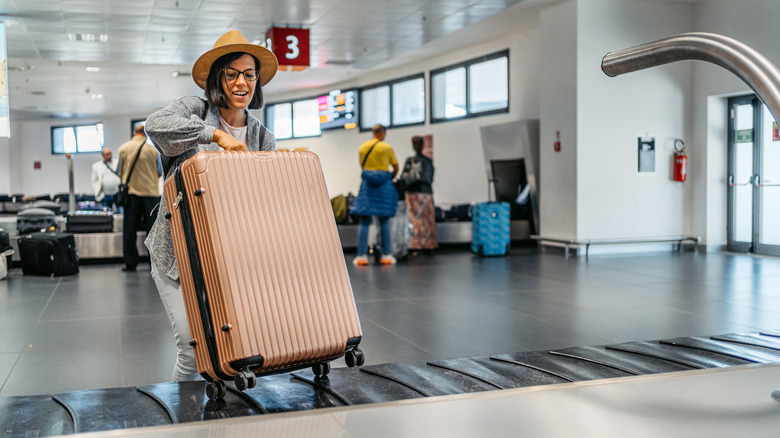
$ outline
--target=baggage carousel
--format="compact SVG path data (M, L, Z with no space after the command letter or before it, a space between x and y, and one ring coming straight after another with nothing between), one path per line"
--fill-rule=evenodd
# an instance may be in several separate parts
M79 233L74 235L81 260L90 260L97 261L122 259L122 244L123 214L114 214L114 231L109 233ZM450 222L436 222L438 242L443 245L461 245L471 243L472 223L468 221L454 221ZM13 261L19 261L18 238L15 215L0 215L0 227L10 233L11 244L15 251ZM338 230L343 249L351 249L357 247L357 239L358 225L338 225ZM531 233L529 220L513 220L510 224L510 237L512 241L526 241L530 239ZM146 234L140 231L136 239L140 257L148 256L147 250L143 243ZM57 216L59 230L66 230L65 220L63 216Z
M768 436L780 428L780 405L769 396L780 383L780 360L780 332L760 332L625 343L615 345L513 353L423 362L382 364L355 368L334 368L326 378L318 379L308 370L259 378L257 386L241 393L230 386L224 399L208 400L204 381L156 384L147 386L85 390L59 394L0 398L0 426L4 437L52 436L107 431L106 436L194 436L196 429L209 436L232 436L267 433L279 436L486 436L510 434L518 421L526 431L555 435L603 436L608 435L634 436L739 435Z

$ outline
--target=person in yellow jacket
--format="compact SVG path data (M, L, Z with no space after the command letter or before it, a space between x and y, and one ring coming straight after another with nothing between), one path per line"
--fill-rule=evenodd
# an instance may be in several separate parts
M382 258L380 262L384 265L391 265L397 263L391 251L389 219L394 216L398 201L398 194L393 183L393 179L398 172L399 167L393 147L383 141L386 133L384 126L377 124L372 129L373 138L359 147L359 156L362 172L359 193L352 206L350 214L361 217L358 231L357 256L352 262L358 266L364 266L368 264L368 238L369 228L373 216L379 217Z

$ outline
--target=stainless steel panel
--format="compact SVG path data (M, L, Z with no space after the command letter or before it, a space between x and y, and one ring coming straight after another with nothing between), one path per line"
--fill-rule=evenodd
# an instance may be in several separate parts
M437 239L440 244L466 244L471 242L472 236L472 222L438 222L436 225L437 235ZM355 248L357 244L358 225L339 225L338 229L341 242L343 248ZM530 223L526 220L515 220L510 222L510 237L513 241L530 239Z

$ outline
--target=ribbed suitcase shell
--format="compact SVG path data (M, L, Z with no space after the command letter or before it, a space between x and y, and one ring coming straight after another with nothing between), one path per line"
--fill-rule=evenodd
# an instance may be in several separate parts
M250 368L257 374L279 372L341 357L351 341L354 347L362 335L355 303L333 214L318 157L310 152L201 152L182 164L180 170L184 184L186 201L179 204L178 209L173 206L178 194L173 175L165 182L164 189L177 262L199 372L212 378L224 380L239 371L230 364L248 358L262 357L262 366ZM205 330L197 300L180 210L189 204L212 320L219 369L214 369L206 344ZM201 195L193 195L199 188Z
M489 256L498 255L502 256L507 254L510 241L510 205L506 202L489 202L474 204L472 211L472 236L471 251L478 254L481 249L481 254Z

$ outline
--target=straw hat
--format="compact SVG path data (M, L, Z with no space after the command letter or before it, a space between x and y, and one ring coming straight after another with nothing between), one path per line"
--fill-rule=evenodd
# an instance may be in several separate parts
M263 86L273 78L277 71L278 67L278 61L275 55L269 50L257 44L250 44L246 38L237 30L230 30L219 38L214 45L213 49L208 51L199 57L193 66L192 73L193 79L198 86L205 90L207 80L212 64L220 57L226 54L236 52L243 52L248 53L256 57L260 63L259 81Z

